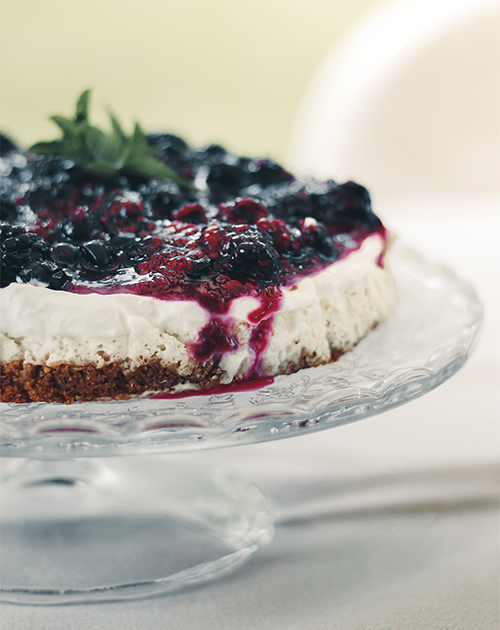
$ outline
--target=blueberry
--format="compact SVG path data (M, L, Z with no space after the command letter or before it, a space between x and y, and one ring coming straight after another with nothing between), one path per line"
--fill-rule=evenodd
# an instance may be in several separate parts
M62 156L50 155L37 155L30 156L30 160L25 169L29 176L25 175L23 179L29 182L26 194L26 200L34 207L49 205L58 199L65 199L74 190L75 186L80 180L83 174L82 168L76 165L70 160Z
M158 153L157 157L184 177L192 177L192 153L184 140L177 136L170 134L149 134L148 139L149 143L158 148Z
M56 262L64 266L70 267L74 267L78 265L80 258L80 251L78 247L69 243L60 243L55 245L52 249L52 256Z
M227 153L225 149L221 146L217 144L211 144L204 147L195 153L194 156L195 161L198 160L201 165L210 166L214 164L221 163L224 159Z
M187 291L201 300L233 298L247 284L279 283L299 274L316 272L326 259L334 260L347 248L344 237L354 231L353 239L377 229L380 224L371 210L370 199L366 189L352 182L341 184L315 181L299 182L272 160L237 157L215 143L194 152L180 137L169 134L150 134L147 141L157 149L158 157L184 177L196 177L199 192L182 189L172 182L123 175L108 181L91 175L62 156L48 155L25 156L4 139L0 193L4 223L0 223L1 286L17 281L38 283L57 289L65 288L69 275L75 282L105 282L120 265L137 269L144 283L147 272L157 280L161 276L161 290L172 296L171 290L189 279Z
M103 242L99 240L91 240L80 246L81 262L81 266L88 271L108 271L118 269L118 260L113 254L112 250Z

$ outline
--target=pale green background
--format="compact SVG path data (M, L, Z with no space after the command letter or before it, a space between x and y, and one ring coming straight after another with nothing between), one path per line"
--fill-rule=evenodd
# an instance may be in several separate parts
M182 135L195 145L218 141L237 153L255 156L267 155L286 164L287 146L293 118L302 95L315 69L332 46L359 20L382 0L134 0L4 0L2 6L1 128L23 144L55 137L58 131L46 118L51 113L69 114L80 91L88 87L94 88L92 115L95 121L104 122L104 107L110 105L129 129L136 117L147 130L173 131Z

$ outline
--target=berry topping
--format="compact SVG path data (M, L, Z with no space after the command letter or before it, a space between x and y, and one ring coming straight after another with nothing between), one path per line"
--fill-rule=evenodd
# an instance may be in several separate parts
M343 184L310 180L301 183L274 162L234 156L218 145L210 145L199 150L192 149L179 137L169 134L137 135L134 139L139 147L149 146L159 162L197 183L198 189L183 186L181 181L149 176L131 168L104 175L63 155L47 153L26 156L4 138L0 167L0 197L4 221L0 224L1 244L1 286L16 282L36 283L53 289L81 293L127 292L167 299L195 299L212 313L226 313L232 299L247 294L262 299L272 291L274 310L281 286L295 283L302 275L315 273L358 246L371 233L385 231L372 211L367 190L351 181ZM80 114L87 120L86 102L80 102ZM73 118L69 129L80 124ZM114 131L118 133L117 121L113 118Z
M337 258L338 253L333 239L324 226L320 225L319 226L315 220L305 220L300 221L299 225L301 232L301 241L308 247L315 250L320 254L328 258L333 259Z
M209 167L208 175L206 181L207 186L216 197L222 193L225 196L235 194L240 190L249 185L250 181L248 170L245 167L250 161L244 158L237 158L227 154L219 161Z
M14 142L6 136L0 133L0 158L12 151L18 151L18 149Z
M71 267L75 267L79 263L80 259L80 249L74 245L67 243L59 243L53 246L52 252L52 256L55 261L62 266Z
M172 219L175 220L190 223L206 223L207 219L205 209L198 203L195 204L187 205L172 212Z
M263 205L253 198L242 198L228 204L220 204L219 209L218 218L222 221L239 224L251 224L255 223L260 219L268 216L269 212Z
M91 271L110 271L118 268L118 261L113 251L106 243L99 240L93 240L85 243L80 247L81 257L81 264L82 268Z
M57 290L63 289L69 279L61 268L55 263L48 261L42 261L32 263L20 270L18 278L25 283L29 283Z
M270 240L253 226L245 226L245 231L230 233L220 251L220 262L228 270L237 274L242 274L256 279L265 283L275 281L279 270L278 256Z
M300 248L300 244L298 240L294 238L291 231L287 227L285 221L276 219L272 220L262 219L257 222L257 227L262 234L267 234L272 240L277 252L283 254L292 250L298 251Z

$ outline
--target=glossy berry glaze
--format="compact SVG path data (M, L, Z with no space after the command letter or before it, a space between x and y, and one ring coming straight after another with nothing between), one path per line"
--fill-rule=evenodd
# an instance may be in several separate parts
M80 293L129 293L165 299L197 300L212 316L190 351L201 361L212 359L217 363L226 352L235 349L235 342L225 315L233 299L246 294L258 298L261 304L248 318L255 325L249 345L259 357L266 346L272 324L271 314L280 307L281 287L289 286L305 275L312 275L358 248L366 237L377 232L385 238L385 229L372 211L367 190L351 181L341 185L334 182L299 181L272 161L236 157L215 144L199 150L190 149L182 139L171 135L149 135L148 140L159 147L161 159L197 187L195 192L170 182L122 176L110 181L91 176L65 157L49 155L25 155L7 140L2 143L0 198L2 205L1 242L1 286L14 282L38 284L52 289Z

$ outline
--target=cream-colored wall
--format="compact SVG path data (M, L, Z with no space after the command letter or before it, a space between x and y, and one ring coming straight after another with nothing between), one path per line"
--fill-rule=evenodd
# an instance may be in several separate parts
M55 137L57 130L46 118L51 113L69 114L78 93L87 86L94 89L92 114L95 120L103 122L103 107L110 105L127 126L137 117L146 129L178 132L195 144L219 142L236 152L251 155L268 155L285 163L291 123L301 96L316 66L335 42L373 6L381 4L380 0L129 0L2 0L1 128L22 143Z

